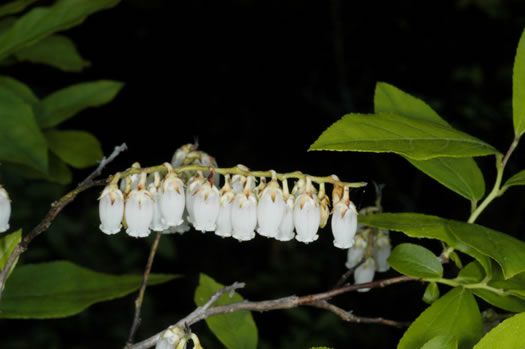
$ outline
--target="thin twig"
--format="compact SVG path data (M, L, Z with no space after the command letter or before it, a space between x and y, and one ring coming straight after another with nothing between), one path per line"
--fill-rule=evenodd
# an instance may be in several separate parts
M103 159L98 162L98 165L96 169L87 177L78 185L80 186L84 185L87 183L91 181L95 178L100 175L105 166L111 162L122 152L127 150L128 149L126 143L124 143L119 146L116 146L113 151L108 158L104 157L103 158Z
M107 183L107 179L99 180L92 180L100 171L121 152L125 149L125 143L119 147L115 147L115 149L107 160L101 162L95 171L92 173L73 190L68 193L58 200L52 203L50 209L45 217L38 225L34 227L32 231L25 236L21 242L17 244L17 245L9 257L3 269L0 274L0 299L5 285L5 281L8 274L14 263L21 254L25 252L33 239L48 229L52 222L61 211L65 207L75 199L78 194L92 187L104 185Z
M143 301L144 295L155 254L157 250L161 235L162 235L162 231L158 231L156 235L154 242L153 242L144 273L143 281L137 298L135 301L135 311L133 320L129 335L128 340L125 347L128 347L132 344L134 336L139 326L141 321L140 314Z
M300 297L294 295L286 297L270 300L252 302L246 301L211 307L207 309L200 307L195 310L184 318L179 320L174 326L190 326L211 316L239 311L255 311L262 312L280 309L289 309L305 305L310 305L333 297L338 295L363 288L372 288L385 287L397 283L418 280L408 276L400 276L393 278L375 281L367 283L352 285L346 285L342 287L324 292ZM145 349L153 347L162 335L164 331L162 331L141 342L135 344L129 349ZM361 322L372 322L396 327L403 326L404 323L384 319L380 321L381 318L365 318L355 317ZM221 294L225 294L223 290L220 290Z

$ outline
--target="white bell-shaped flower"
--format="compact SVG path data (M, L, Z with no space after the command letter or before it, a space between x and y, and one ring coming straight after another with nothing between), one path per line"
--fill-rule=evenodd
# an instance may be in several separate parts
M353 268L360 263L364 256L367 246L367 242L360 234L355 237L354 245L348 249L347 260L345 266L349 269Z
M180 225L174 226L168 228L163 232L166 234L170 234L177 233L182 235L183 234L191 229L191 225L188 220L188 216L186 208L184 211L183 217L183 221Z
M189 179L187 184L185 196L186 203L185 207L187 211L187 219L189 223L194 224L194 214L193 205L195 198L195 193L199 188L206 180L203 175L201 171L197 171L197 173Z
M345 186L343 198L335 205L333 213L331 225L334 238L334 246L339 248L346 249L350 248L353 244L353 242L357 229L357 211L355 205L349 200L349 188Z
M194 228L202 232L211 231L215 231L217 217L219 213L220 203L220 199L219 190L213 185L209 181L205 181L194 193L193 208L194 221L193 222Z
M177 226L183 223L183 216L185 205L185 198L184 185L181 179L173 171L173 169L169 163L165 163L165 165L168 169L168 173L165 177L161 185L160 196L160 211L162 215L162 221L165 226Z
M233 230L232 223L232 209L234 197L235 196L231 190L230 176L226 174L225 178L225 182L224 186L220 189L220 204L219 213L217 217L216 227L215 234L222 237L231 237L232 231Z
M294 204L293 220L296 232L296 239L301 242L308 243L312 242L318 239L317 231L318 231L320 223L320 205L317 196L313 194L311 178L307 176L306 186L304 192L298 196Z
M160 189L160 176L157 171L154 174L154 181L148 185L148 190L152 197L154 202L153 209L153 217L150 225L150 229L154 231L164 231L169 227L163 223L160 205L160 196L161 198Z
M376 271L380 272L384 272L389 271L390 267L387 260L390 256L391 252L391 248L390 239L387 231L380 231L376 237L373 252L373 256L376 263Z
M251 189L253 178L249 176L245 185L244 192L236 194L232 208L231 216L233 232L232 230L232 237L240 241L247 241L252 239L256 236L254 230L257 224L257 200Z
M279 227L285 212L285 208L286 204L283 198L283 194L276 177L275 170L272 173L272 179L262 192L257 207L257 217L258 227L257 231L260 235L273 238L277 237L279 231Z
M120 190L124 193L128 193L132 190L137 189L138 184L140 179L140 175L138 174L133 174L129 176L128 176L120 181ZM139 169L141 168L140 163L136 162L132 164L131 168L135 169Z
M243 192L244 190L247 179L247 177L242 175L234 175L232 178L231 185L233 193L236 194ZM250 176L252 179L250 187L250 189L252 192L255 188L255 177L251 176ZM237 165L237 168L243 171L247 171L249 170L246 166L242 165Z
M11 201L7 192L0 184L0 232L4 232L8 230L10 226L9 221L11 213Z
M280 241L290 241L295 237L293 215L295 198L289 192L287 181L285 178L282 182L283 184L283 199L285 203L283 214L279 227L277 236L275 238Z
M124 200L122 192L119 189L117 185L120 175L118 172L104 189L98 199L99 201L99 215L101 223L99 229L103 232L109 235L118 233L121 229L122 225L121 224L124 213Z
M355 269L354 276L355 284L359 284L371 282L373 280L375 272L375 263L374 259L370 256L365 262ZM362 288L357 290L359 292L366 292L370 290L370 288Z
M144 190L144 187L146 179L146 174L142 173L137 189L131 191L126 198L124 214L127 226L128 226L126 233L131 236L136 237L147 237L150 233L149 227L152 221L153 217L154 203L152 195L148 191Z
M186 335L183 328L181 327L170 326L161 336L156 345L155 349L175 349Z

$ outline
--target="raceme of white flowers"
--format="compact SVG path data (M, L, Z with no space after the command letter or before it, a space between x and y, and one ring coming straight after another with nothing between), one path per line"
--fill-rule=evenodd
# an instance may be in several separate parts
M119 174L115 175L99 197L100 230L107 234L117 234L124 226L127 234L134 237L146 237L153 231L161 231L166 233L187 232L192 225L195 230L203 232L213 232L220 237L232 237L240 241L252 240L257 234L282 241L297 240L306 244L318 240L318 230L326 225L330 215L332 216L332 228L335 247L346 249L353 245L357 227L357 211L349 196L349 188L335 186L333 192L334 208L331 215L329 208L330 200L326 194L323 182L317 190L310 176L297 180L290 193L287 180L279 181L275 172L270 170L272 177L269 182L263 177L256 183L257 179L253 176L233 175L224 175L224 183L220 189L215 185L220 179L215 172L207 175L199 170L190 177L177 173L169 163L164 163L167 173L161 180L159 172L151 173L148 177L145 172L128 176L121 180ZM140 165L134 163L133 168L139 169Z

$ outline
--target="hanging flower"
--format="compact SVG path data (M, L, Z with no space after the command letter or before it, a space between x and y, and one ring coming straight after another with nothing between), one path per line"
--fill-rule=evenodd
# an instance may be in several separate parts
M279 231L279 227L285 211L285 202L283 198L283 194L277 181L276 173L272 169L272 179L262 192L257 207L257 217L258 227L257 231L260 235L273 238L277 237Z
M206 180L201 171L197 171L197 173L189 179L187 184L185 196L186 204L185 206L188 214L187 219L190 223L194 224L194 216L193 203L195 199L195 194L198 189Z
M217 217L219 213L220 203L219 191L210 181L206 181L198 187L193 195L194 195L193 206L193 211L194 219L193 224L196 230L203 232L215 230Z
M379 272L384 272L389 271L390 267L387 260L390 256L391 252L391 248L390 239L388 235L388 231L380 231L376 237L373 252L373 256L376 263L376 270Z
M353 268L360 263L364 256L367 246L367 241L360 235L356 235L354 245L348 249L347 260L345 266L349 269Z
M313 195L313 188L311 179L308 175L306 182L306 186L304 192L297 197L294 206L293 219L295 227L297 233L296 238L299 241L306 243L312 242L318 239L317 231L318 231L320 223L320 209L319 202L316 195Z
M283 214L278 230L278 234L275 238L280 241L287 241L291 240L295 237L293 217L294 205L294 196L289 193L288 185L286 179L283 179L283 199L285 203Z
M371 282L373 280L375 272L375 262L373 258L369 257L363 264L356 268L354 272L354 276L355 284L359 284ZM371 288L362 288L357 290L359 292L368 292Z
M10 226L9 221L11 213L11 201L7 192L3 187L4 186L0 185L0 233L8 230Z
M247 178L243 192L236 194L233 204L231 216L232 218L232 229L233 227L232 237L240 241L245 241L253 239L255 236L254 230L257 224L257 200L251 189L253 178L251 176Z
M153 209L153 216L152 221L150 225L150 229L154 231L165 231L169 226L163 223L160 205L161 196L160 189L161 182L159 173L155 172L153 175L154 179L153 182L148 185L148 190L152 197L154 202Z
M161 336L156 345L155 349L175 349L175 345L176 347L186 335L183 328L181 327L170 326Z
M339 248L346 249L351 247L357 230L357 211L355 205L350 201L349 194L349 188L345 186L343 197L335 206L332 216L332 231L334 238L334 246Z
M135 237L147 237L150 233L149 227L153 218L153 214L154 204L152 194L145 190L144 189L146 178L146 173L142 172L137 189L131 191L126 198L124 214L128 227L126 231L128 235Z
M122 192L119 189L117 185L120 175L118 172L104 189L98 199L99 201L99 215L101 222L99 229L103 232L109 235L118 233L121 229L122 225L121 224L124 213L124 200ZM1 221L0 223L0 232L1 230Z
M177 226L183 223L183 216L185 205L185 200L184 185L181 179L178 177L169 163L163 164L168 168L168 172L162 183L160 193L160 210L162 217L163 224L167 226Z
M231 189L230 176L226 174L225 178L225 182L224 186L220 189L220 203L219 212L217 218L215 234L222 237L230 237L232 233L232 219L231 215L233 202L235 196Z
M323 182L324 183L320 183L320 189L318 194L318 198L320 205L320 228L324 228L327 224L330 213L330 200L325 191L325 183Z

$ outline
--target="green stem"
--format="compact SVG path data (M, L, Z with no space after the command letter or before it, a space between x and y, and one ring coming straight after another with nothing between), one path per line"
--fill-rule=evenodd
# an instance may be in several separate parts
M491 191L485 198L481 203L472 213L467 222L473 224L478 217L483 211L493 200L499 196L500 192L500 188L502 180L504 167L502 163L502 155L497 153L496 158L496 162L497 174L495 182L493 187Z
M468 284L464 284L453 279L436 278L423 279L429 282L435 282L447 285L452 287L456 287L460 286L467 289L483 289L492 292L501 296L505 296L509 295L505 290L493 287L488 285L486 280L481 281L483 282Z

